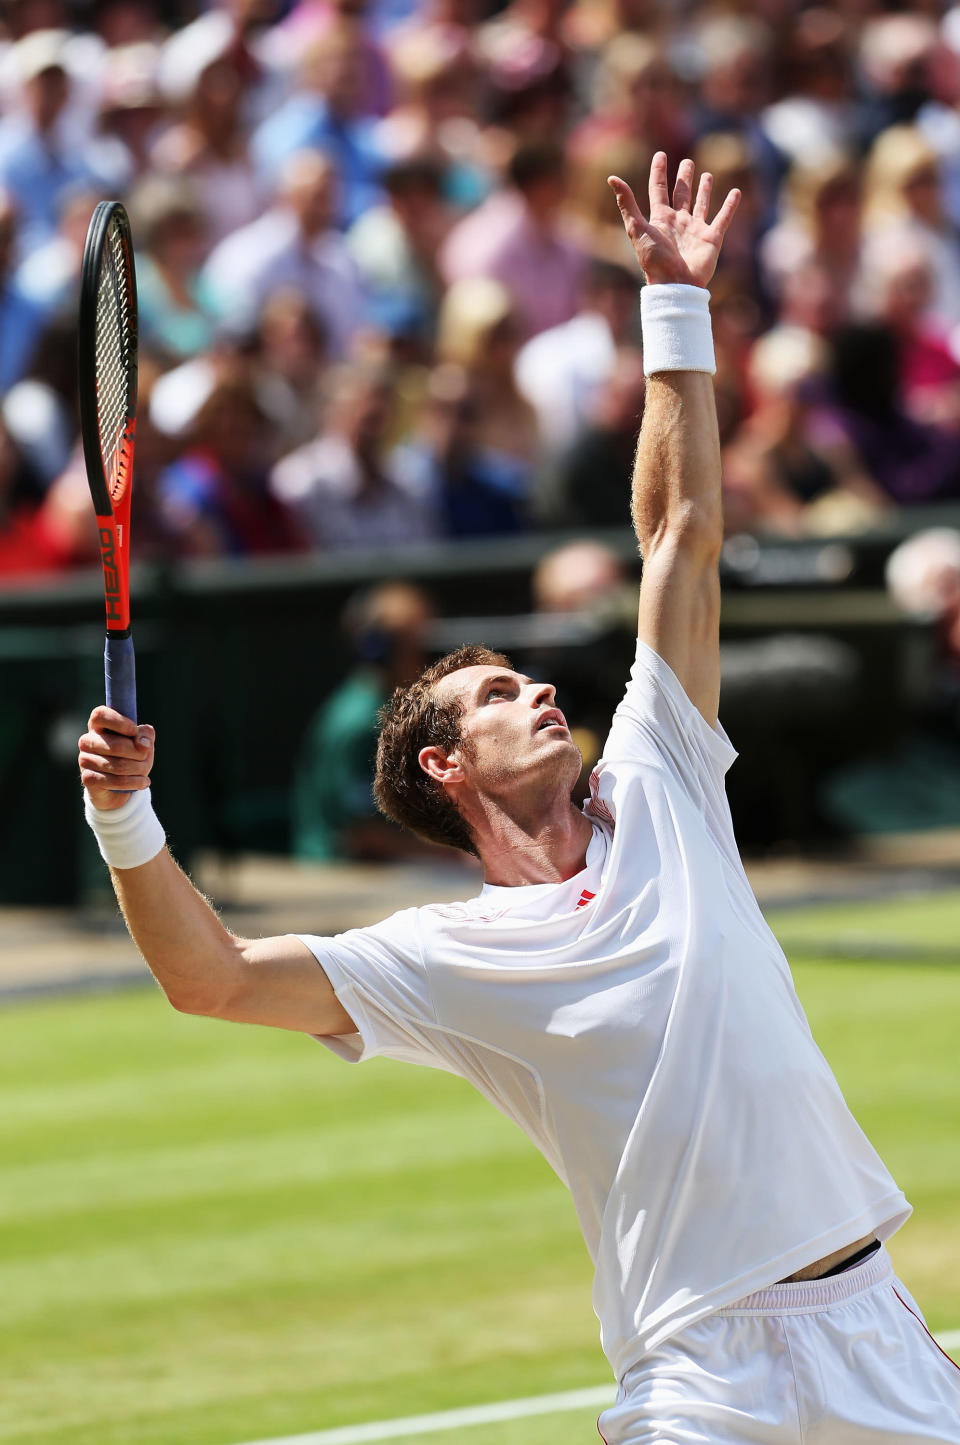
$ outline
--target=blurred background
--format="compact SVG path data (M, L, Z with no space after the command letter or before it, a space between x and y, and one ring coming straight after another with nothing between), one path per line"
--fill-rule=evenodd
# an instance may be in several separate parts
M555 685L590 768L633 657L640 564L628 520L629 471L645 401L636 269L605 177L616 171L643 193L651 153L688 156L745 197L712 287L724 484L722 719L741 753L728 787L752 882L789 956L811 1024L855 1112L918 1210L891 1253L946 1347L960 1343L960 970L960 6L831 0L2 0L0 7L0 1290L2 1445L220 1445L368 1426L370 1421L586 1388L597 1407L438 1434L471 1445L580 1445L612 1391L589 1306L589 1268L565 1192L523 1138L456 1079L379 1062L349 1073L303 1037L176 1016L145 982L79 807L75 741L103 692L103 594L78 436L75 319L83 237L100 198L124 200L136 239L142 335L131 584L141 716L159 730L154 795L174 850L242 934L334 931L477 889L471 865L408 840L376 815L370 790L377 708L426 661L464 642L484 642Z
M91 209L104 196L126 201L137 245L142 355L133 531L133 605L142 714L160 731L155 793L179 856L259 852L326 860L398 858L410 847L374 816L368 781L375 711L391 688L439 651L472 640L508 650L522 668L548 669L592 763L629 663L639 563L628 523L629 468L644 399L637 271L604 178L615 170L641 191L654 149L713 171L719 196L737 184L745 197L712 289L728 538L723 557L724 721L743 754L730 785L739 837L751 852L831 846L868 833L960 825L960 11L936 4L567 0L35 0L5 0L0 38L0 900L72 903L103 886L102 872L76 815L73 742L100 690L96 545L78 442L74 329L80 256ZM26 861L31 828L57 856L41 876Z

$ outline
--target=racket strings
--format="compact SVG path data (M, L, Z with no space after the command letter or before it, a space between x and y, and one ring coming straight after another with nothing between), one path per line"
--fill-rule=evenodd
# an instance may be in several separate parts
M112 227L104 250L99 279L96 316L96 367L98 428L105 478L112 498L122 489L128 479L123 474L124 454L132 408L130 397L131 316L129 274L123 238L118 228Z

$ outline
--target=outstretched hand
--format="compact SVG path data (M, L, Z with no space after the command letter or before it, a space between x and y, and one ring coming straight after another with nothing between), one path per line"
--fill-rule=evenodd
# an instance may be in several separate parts
M618 177L612 175L607 181L615 193L626 232L648 284L670 282L706 287L715 271L723 239L740 202L741 194L737 188L729 192L713 222L707 221L714 178L707 171L701 175L695 201L693 196L694 162L686 158L679 166L671 205L667 182L667 157L661 150L652 159L649 181L650 220L643 218L631 187Z

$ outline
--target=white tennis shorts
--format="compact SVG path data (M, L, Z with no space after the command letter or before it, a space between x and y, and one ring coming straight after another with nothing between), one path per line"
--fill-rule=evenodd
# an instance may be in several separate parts
M601 1415L597 1426L606 1445L863 1445L960 1445L960 1368L935 1344L911 1295L895 1277L885 1248L859 1266L826 1280L775 1285L711 1314L655 1349L623 1377L615 1405Z

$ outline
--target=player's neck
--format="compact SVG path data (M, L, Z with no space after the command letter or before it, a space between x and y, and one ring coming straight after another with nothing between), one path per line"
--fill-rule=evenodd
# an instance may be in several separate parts
M485 820L486 826L475 831L486 884L513 887L533 884L562 882L584 869L586 853L592 834L592 826L587 818L566 799L555 812L539 819L535 825L502 812Z

